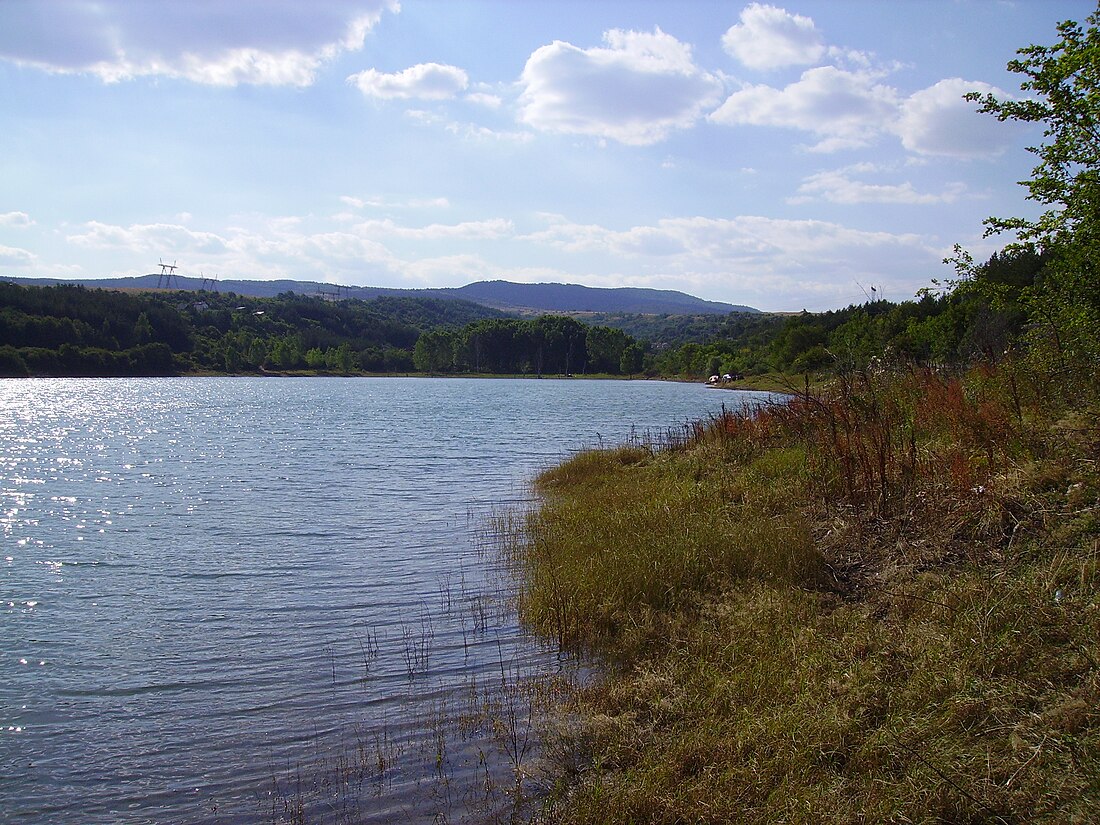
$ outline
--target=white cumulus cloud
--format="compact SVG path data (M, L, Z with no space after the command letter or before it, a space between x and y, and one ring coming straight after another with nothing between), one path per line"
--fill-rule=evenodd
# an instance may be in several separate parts
M826 49L821 36L812 19L767 4L753 3L742 10L739 23L729 28L722 39L723 46L729 54L751 69L767 70L796 65L810 65L818 61L825 53Z
M369 69L348 77L348 82L354 84L365 96L386 99L409 99L414 98L439 100L453 98L468 87L468 77L465 71L457 67L435 63L426 63L416 65L397 73L384 73Z
M972 91L984 94L991 93L1002 100L1010 98L1003 91L986 83L952 78L940 81L932 86L914 93L901 104L900 116L896 128L905 148L922 155L935 155L962 158L995 157L1007 149L1018 134L1018 126L1000 122L993 116L976 112L977 104L964 100L964 95Z
M498 239L511 236L515 230L510 220L496 218L482 221L470 221L453 224L433 224L421 227L412 227L400 225L391 220L368 221L358 225L354 228L366 236L430 241L444 240Z
M805 179L794 196L787 201L791 203L805 203L822 200L837 204L852 205L864 203L927 205L955 202L963 193L966 187L957 183L945 187L943 191L936 193L918 191L911 182L892 184L872 183L855 178L852 174L867 170L857 167L852 169L832 170L818 173Z
M36 259L34 254L24 249L11 247L0 245L0 266L23 267L29 267L34 265Z
M858 281L873 280L891 288L891 293L908 297L927 282L928 272L939 265L945 251L931 239L917 234L855 229L832 221L783 219L754 215L720 218L701 216L670 218L620 231L593 224L576 224L559 215L543 215L547 227L525 237L530 243L547 245L566 253L585 255L602 253L615 264L630 259L630 274L624 282L643 283L719 295L723 292L742 296L734 302L758 302L766 308L816 307L839 303ZM882 262L893 262L887 275Z
M14 212L0 213L0 226L13 227L19 228L32 226L35 222L24 212L18 211L12 211Z
M803 130L817 135L820 139L815 149L825 151L863 146L869 143L896 120L898 108L897 90L879 83L872 74L846 71L829 65L806 70L799 80L781 89L765 85L750 85L732 94L709 118L713 122L728 125L776 126Z
M561 40L539 48L529 57L521 76L520 121L538 130L607 138L633 145L649 145L664 139L674 130L691 127L722 93L721 80L695 66L690 46L656 28L652 33L617 30L605 32L603 47L583 49Z
M762 260L779 261L802 260L808 265L816 257L842 258L858 249L907 247L919 248L924 240L913 233L868 232L825 221L776 219L760 216L741 216L734 218L693 217L660 219L656 224L637 226L624 230L613 230L597 225L573 224L559 218L551 219L550 227L525 237L535 242L548 244L572 252L603 250L616 254L672 257L679 256L697 269L708 263L724 268Z
M88 73L110 83L145 76L167 76L209 85L230 86L241 84L310 86L321 66L342 52L362 49L367 33L386 11L399 11L397 0L273 0L263 3L217 2L131 2L127 0L102 0L92 3L81 0L12 0L0 3L0 59L56 73Z
M158 250L170 250L170 254L200 253L205 254L220 254L228 248L224 236L210 232L194 231L179 224L133 224L127 227L95 221L90 221L83 225L83 231L66 236L66 240L76 246L91 249L126 249L151 255L158 254Z

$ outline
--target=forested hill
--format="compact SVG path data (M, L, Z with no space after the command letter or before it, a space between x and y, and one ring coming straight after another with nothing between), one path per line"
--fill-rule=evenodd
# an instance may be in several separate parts
M161 375L183 373L305 369L338 371L401 372L413 369L412 351L422 332L503 318L502 312L465 301L383 296L370 301L347 300L336 302L288 293L274 298L256 298L225 293L139 292L86 288L77 285L28 287L0 281L0 375Z
M640 314L712 314L725 315L731 312L760 312L750 307L703 300L678 291L623 287L619 288L597 288L571 284L545 283L515 283L497 280L474 283L449 291L460 297L486 305L508 310L524 310L536 312L594 312Z
M288 293L271 298L179 290L138 291L91 289L81 286L24 286L0 281L0 376L117 376L221 373L236 374L311 372L347 374L424 372L514 374L637 374L644 367L645 347L618 329L588 326L570 317L548 315L523 320L464 300L385 296L366 301L354 299L331 300Z
M272 297L287 293L309 296L324 296L368 300L380 297L407 297L454 301L467 301L504 311L531 314L593 312L645 314L727 314L731 312L760 312L750 307L707 301L678 291L637 288L598 288L556 283L526 284L500 280L476 282L459 288L401 289L378 287L343 287L315 282L292 280L263 281L221 280L216 283L195 277L174 276L168 281L162 276L154 274L144 276L74 281L4 278L11 282L38 286L72 284L109 289L154 289L166 284L172 288L195 291L214 285L218 291L257 297Z

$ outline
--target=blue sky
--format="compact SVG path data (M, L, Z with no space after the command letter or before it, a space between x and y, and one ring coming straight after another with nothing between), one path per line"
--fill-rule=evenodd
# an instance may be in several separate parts
M1055 42L1057 21L1082 20L1097 7L1085 1L795 0L771 4L696 0L674 2L331 0L227 3L4 0L0 3L0 275L91 278L154 273L160 260L177 262L180 274L249 279L286 278L389 287L455 286L484 279L664 288L768 310L829 309L860 301L871 286L898 301L950 273L941 261L960 242L980 260L1003 243L981 237L983 217L1034 213L1016 182L1028 178L1041 132L976 114L960 95L972 89L1019 97L1019 79L1004 68L1020 46Z

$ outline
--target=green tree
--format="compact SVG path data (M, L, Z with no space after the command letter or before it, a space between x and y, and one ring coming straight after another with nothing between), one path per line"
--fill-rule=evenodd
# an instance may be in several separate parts
M804 311L803 315L790 317L773 344L773 349L777 363L783 369L790 367L801 354L826 343L827 331L822 323Z
M629 337L621 330L604 326L589 327L585 342L588 360L587 371L601 373L620 373L623 353L630 342Z
M29 374L28 366L23 358L15 348L9 345L0 347L0 377L23 377Z
M247 346L247 350L241 350L247 353L246 358L247 363L254 368L258 368L262 366L267 357L267 347L261 338L250 338Z
M454 356L455 334L447 330L424 331L417 340L413 353L413 361L415 369L421 372L440 372L449 371L453 368Z
M349 344L345 342L326 351L325 363L328 368L341 373L348 374L355 368L356 357Z
M644 362L645 351L642 345L633 342L624 348L620 361L619 372L626 375L632 375L641 372Z
M292 369L298 366L302 359L300 340L297 335L289 335L275 340L268 353L268 360L270 364L279 369Z
M585 325L570 317L550 315L544 315L530 323L528 334L534 343L535 357L532 359L537 372L562 373L569 373L584 366L587 360L585 342L589 330Z
M150 343L153 339L154 335L152 326L146 312L141 312L134 325L132 339L139 344Z
M1020 100L1001 100L991 94L970 93L966 98L979 103L979 111L995 115L1000 120L1042 124L1045 142L1028 150L1039 158L1030 179L1024 182L1029 198L1046 208L1037 219L991 217L986 222L987 234L1016 233L1015 247L1050 256L1050 262L1035 283L1022 289L1021 301L1033 324L1029 340L1033 352L1061 373L1086 374L1091 384L1100 354L1100 280L1096 277L1100 254L1100 28L1100 9L1087 18L1088 28L1067 20L1056 27L1061 39L1052 46L1032 45L1018 50L1019 58L1008 62L1008 70L1024 76L1021 86L1027 97ZM957 256L957 263L973 275L965 258Z

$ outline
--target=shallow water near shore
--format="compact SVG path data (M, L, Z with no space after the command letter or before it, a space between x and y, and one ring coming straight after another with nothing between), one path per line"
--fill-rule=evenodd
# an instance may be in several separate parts
M759 395L716 393L698 385L652 382L562 380L180 378L176 379L33 379L0 381L0 650L0 823L296 822L294 805L342 805L344 811L325 809L325 821L384 821L398 810L415 818L450 805L450 822L471 816L477 805L423 791L462 757L462 747L436 741L433 757L422 759L423 727L458 705L471 684L503 682L502 675L558 670L557 654L524 636L509 607L499 568L478 542L493 511L525 501L530 476L575 448L664 432ZM360 756L355 797L341 796L311 774L332 769L353 775L355 752ZM465 741L477 761L477 737Z

